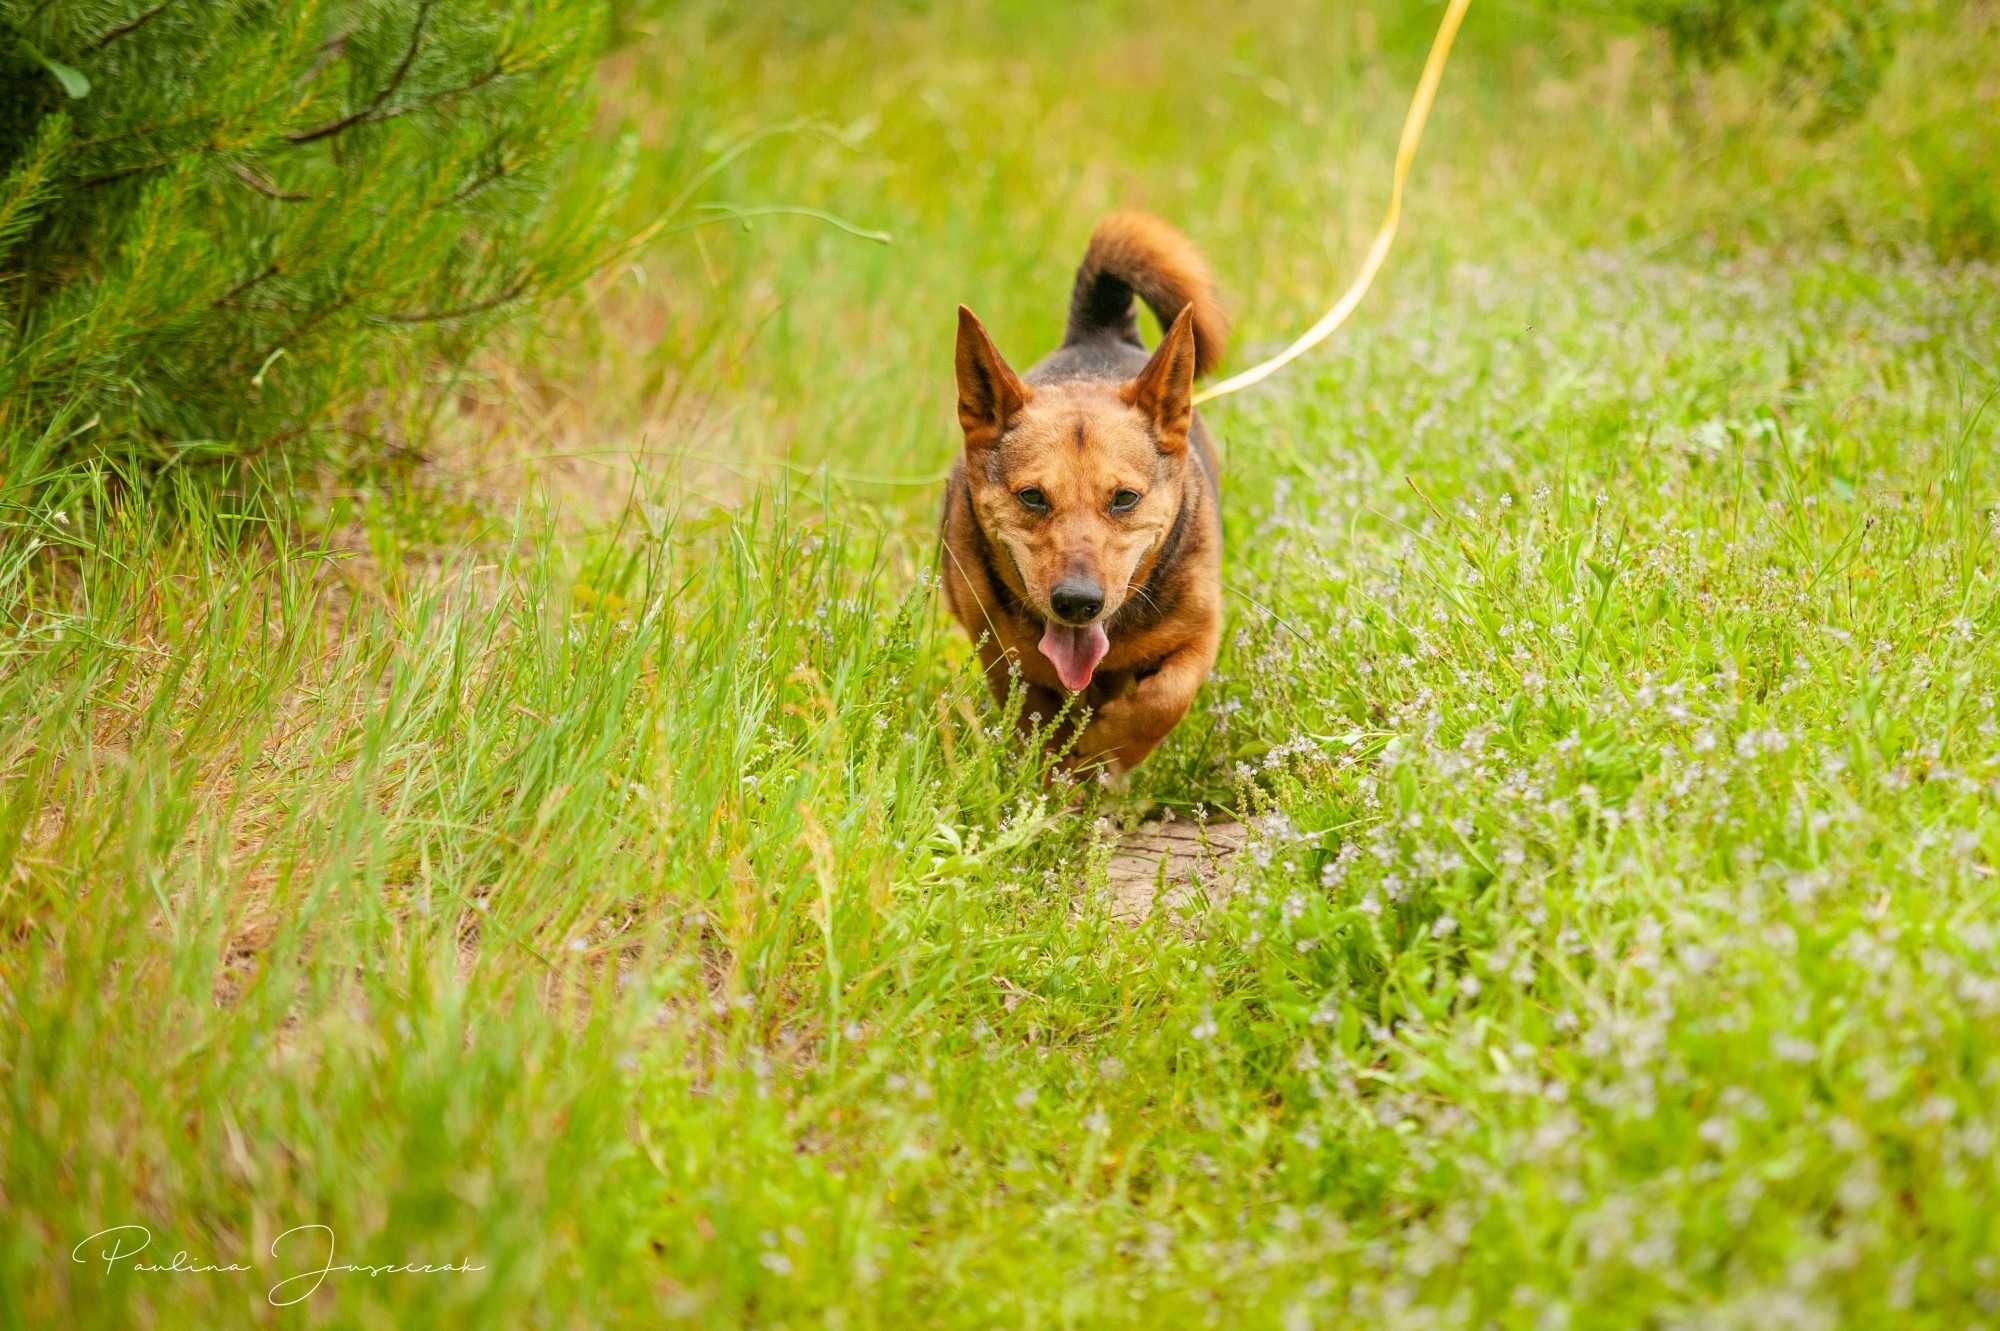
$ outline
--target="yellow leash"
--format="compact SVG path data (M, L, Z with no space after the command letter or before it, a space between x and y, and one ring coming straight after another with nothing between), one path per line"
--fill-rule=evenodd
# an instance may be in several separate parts
M1451 0L1439 27L1405 119L1394 166L1390 199L1386 214L1356 278L1331 309L1310 328L1278 354L1194 395L1196 405L1228 395L1259 383L1301 355L1321 344L1347 320L1369 289L1393 243L1399 223L1405 181L1414 158L1454 40L1471 0Z

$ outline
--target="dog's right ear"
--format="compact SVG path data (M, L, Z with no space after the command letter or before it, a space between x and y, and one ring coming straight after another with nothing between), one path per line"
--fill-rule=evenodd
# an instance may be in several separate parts
M978 319L962 304L958 311L956 366L959 417L968 448L986 447L996 440L1008 421L1032 398L1032 393L1000 356Z

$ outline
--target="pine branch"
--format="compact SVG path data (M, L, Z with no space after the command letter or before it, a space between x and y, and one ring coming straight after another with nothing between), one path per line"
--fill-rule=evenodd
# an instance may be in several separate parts
M504 51L487 70L460 84L435 90L413 102L373 117L377 122L391 119L433 106L449 99L478 89L510 72ZM524 72L534 72L535 66L527 66Z
M379 124L394 120L480 88L509 73L520 72L534 73L538 66L527 66L521 71L509 70L504 54L489 69L460 84L435 90L412 102L385 110L381 109L344 118L344 123L309 132L307 138L291 133L285 137L294 144L306 143L326 133L336 133L364 123Z
M496 157L493 164L475 175L450 196L448 205L458 205L495 183L510 175L510 166L499 145L494 144Z
M144 26L172 5L176 0L161 0L158 4L109 30L82 48L81 54L85 56L93 55L115 42Z
M319 434L329 406L385 384L422 393L403 373L430 357L462 358L497 319L542 297L594 256L589 236L554 225L543 207L561 151L587 132L595 24L510 0L289 0L277 25L269 0L13 0L16 10L78 13L63 21L67 59L105 67L91 95L63 107L61 145L24 136L0 181L0 245L9 245L0 286L5 328L39 317L50 331L37 343L0 346L0 412L39 417L59 401L86 401L105 426L66 448L83 454L113 442L162 459L183 457L176 440L205 439L204 456L246 457L265 441L279 450ZM281 352L283 372L264 375Z
M248 166L241 164L233 164L230 169L233 175L257 193L273 200L291 203L315 201L314 195L284 191L267 178L261 176Z
M184 152L149 162L131 165L94 176L82 178L75 182L77 189L93 189L168 167L190 154Z
M518 299L525 294L531 282L531 276L524 274L505 290L487 299L451 309L417 313L384 314L375 317L383 321L401 324L416 324L440 322L468 317L494 309Z
M343 31L322 42L317 50L313 64L307 69L299 81L308 86L316 79L329 63L345 55L345 45L352 33Z
M211 301L211 307L221 307L234 304L238 297L280 272L280 265L274 261L259 272L237 283L228 291Z
M360 293L352 291L343 291L330 301L309 313L279 341L277 349L282 349L297 342L328 319L356 302Z
M397 68L366 107L311 130L290 133L285 136L292 144L305 144L341 133L372 118L402 84L410 71L420 48L427 18L436 0L421 0L408 45Z

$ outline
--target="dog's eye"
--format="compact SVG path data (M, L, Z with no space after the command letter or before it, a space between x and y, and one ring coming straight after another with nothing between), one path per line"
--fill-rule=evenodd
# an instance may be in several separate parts
M1121 513L1128 512L1136 506L1142 497L1139 493L1126 489L1121 489L1114 494L1110 508L1113 513Z
M1049 505L1041 490L1034 488L1026 488L1016 493L1017 497L1023 506L1036 513L1046 513L1049 509Z

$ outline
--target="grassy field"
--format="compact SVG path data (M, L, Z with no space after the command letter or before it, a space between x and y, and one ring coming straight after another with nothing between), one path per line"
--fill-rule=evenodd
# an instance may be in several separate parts
M1399 251L1351 327L1279 380L1205 411L1224 447L1229 623L1219 669L1189 719L1122 793L1050 784L1000 721L934 596L936 487L951 459L953 307L971 304L1018 365L1051 346L1090 222L1124 204L1175 219L1209 251L1239 320L1238 368L1308 323L1350 273L1382 208L1394 136L1438 11L1428 6L1117 4L1076 14L1022 1L634 17L601 77L599 166L636 147L629 260L438 392L358 404L347 425L400 447L288 497L172 472L138 495L87 469L0 481L0 1318L7 1326L1934 1327L2000 1326L2000 522L1996 11L1959 7L1911 32L1866 118L1817 138L1739 71L1687 82L1643 34L1476 3L1424 145ZM1159 817L1241 817L1254 837L1218 888L1138 926L1113 917L1104 868L1123 828ZM348 1263L468 1264L477 1270L310 1276L329 1242ZM247 1271L145 1272L173 1256Z

